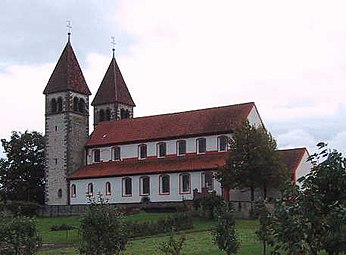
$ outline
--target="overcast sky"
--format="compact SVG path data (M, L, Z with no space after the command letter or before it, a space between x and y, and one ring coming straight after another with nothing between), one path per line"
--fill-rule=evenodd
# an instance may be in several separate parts
M0 0L0 138L9 138L12 130L22 131L33 130L44 132L44 97L42 92L67 41L66 21L70 20L73 26L71 41L89 87L94 96L111 59L111 35L116 37L116 58L136 105L135 116L141 116L250 102L254 101L265 124L276 139L280 148L307 147L311 153L316 151L316 142L325 141L332 147L346 154L346 1L282 1L182 0L119 0L115 1L99 0L15 0Z

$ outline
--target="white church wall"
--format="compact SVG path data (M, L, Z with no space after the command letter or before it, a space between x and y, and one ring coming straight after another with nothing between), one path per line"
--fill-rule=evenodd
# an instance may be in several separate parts
M121 160L130 159L138 159L138 146L142 144L147 144L147 157L157 157L158 153L157 151L158 143L164 142L166 145L167 156L176 155L177 153L177 141L182 140L186 141L186 154L192 154L197 152L197 139L202 138L206 138L206 148L207 152L218 151L218 137L221 135L213 135L211 136L205 136L189 138L182 139L166 140L157 141L153 142L139 143L131 144L119 145L121 152ZM112 148L115 146L108 146L104 147L89 149L88 150L87 164L94 164L92 155L94 149L100 149L100 158L101 162L106 162L112 160ZM231 134L222 134L230 137L231 137Z
M309 155L307 151L305 151L304 155L298 167L297 168L295 176L296 178L295 182L296 181L301 177L306 175L307 174L311 171L312 165L310 161L308 161L308 159Z
M258 112L256 108L257 107L253 107L250 112L247 118L247 119L251 125L258 126L263 125L262 121Z
M105 198L109 200L110 203L140 203L144 196L140 195L140 182L141 175L129 176L132 180L132 196L123 196L123 177L116 177L92 179L72 180L70 181L70 185L76 185L76 196L70 198L70 204L88 204L87 193L87 188L89 183L93 183L93 193L95 197L99 192L103 194ZM170 190L169 194L160 194L160 174L156 174L144 175L150 177L150 194L146 197L149 197L151 202L174 202L193 199L193 190L195 189L202 190L202 174L206 171L195 171L193 172L183 172L190 174L191 181L190 192L184 193L180 193L180 175L183 173L167 173L170 177ZM214 180L214 189L218 195L221 195L221 185L218 181ZM111 182L111 195L106 195L106 182Z

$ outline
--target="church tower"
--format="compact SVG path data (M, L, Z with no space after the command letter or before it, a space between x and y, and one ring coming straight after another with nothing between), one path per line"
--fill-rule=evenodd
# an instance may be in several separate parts
M89 98L90 92L70 42L70 33L68 41L43 92L45 95L45 127L46 149L46 204L51 205L67 205L69 202L69 189L67 180L67 176L85 164L85 156L84 147L87 141L89 134Z
M128 118L133 118L133 109L135 105L115 59L114 48L113 50L113 55L112 59L94 99L91 104L94 108L94 127L100 122L110 120L116 120Z

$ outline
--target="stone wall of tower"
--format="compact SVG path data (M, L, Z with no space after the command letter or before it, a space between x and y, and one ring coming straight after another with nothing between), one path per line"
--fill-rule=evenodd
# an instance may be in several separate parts
M46 96L46 115L45 119L46 149L46 203L49 205L65 205L69 203L69 191L67 179L68 175L85 164L85 159L84 146L87 142L89 131L88 116L89 118L88 105L89 105L88 96L67 91L58 93L50 94ZM85 112L81 113L73 111L73 97L82 98L85 102ZM53 98L57 98L62 98L63 103L62 112L52 113L52 109L51 102Z

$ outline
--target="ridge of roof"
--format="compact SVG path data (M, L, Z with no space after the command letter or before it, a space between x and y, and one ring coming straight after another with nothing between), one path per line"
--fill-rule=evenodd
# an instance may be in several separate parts
M103 78L96 94L91 104L93 106L111 103L121 103L126 105L135 106L135 104L128 89L121 72L119 67L114 57L113 57L105 74Z
M166 138L181 137L187 137L197 135L205 135L215 133L226 133L232 131L240 122L245 120L255 105L253 102L247 103L203 109L157 115L148 116L119 120L113 120L101 122L96 126L89 139L86 146L91 147L101 145L119 144L129 142L148 141Z
M45 94L60 92L68 91L72 91L83 94L88 95L92 95L88 87L79 64L77 58L69 40L60 56L56 65L51 75L43 92Z

